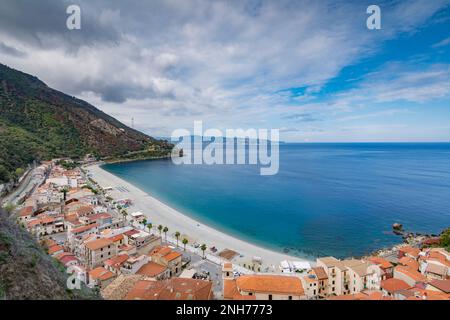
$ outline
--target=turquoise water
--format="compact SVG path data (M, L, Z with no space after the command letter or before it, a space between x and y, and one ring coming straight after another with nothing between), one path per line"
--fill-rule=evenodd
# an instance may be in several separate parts
M280 146L280 172L274 176L259 176L259 167L240 165L175 165L169 160L156 160L104 165L104 169L146 191L173 207L218 229L269 248L299 256L333 255L337 257L358 256L402 240L391 233L391 227L394 222L401 222L406 229L416 232L437 233L450 225L450 144L378 144L285 144Z

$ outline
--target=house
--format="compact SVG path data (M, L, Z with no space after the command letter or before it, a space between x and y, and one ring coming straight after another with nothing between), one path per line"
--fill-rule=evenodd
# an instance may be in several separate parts
M450 280L432 280L426 285L425 289L427 290L441 292L448 294L450 294Z
M317 267L323 268L328 278L327 284L324 288L319 285L319 296L324 297L334 295L354 294L366 289L378 289L380 284L381 279L386 275L378 264L375 264L369 261L353 259L339 260L333 257L325 257L323 258L318 258L316 262Z
M298 276L277 275L265 274L243 275L235 279L233 273L230 272L230 266L225 264L222 270L222 276L224 283L223 291L224 299L229 300L241 300L245 299L258 300L305 300L307 297L303 288L302 280Z
M398 259L400 259L403 257L409 257L415 259L416 261L419 256L420 250L420 249L414 247L408 246L404 246L400 248L398 252Z
M160 281L154 281L144 280L138 281L125 298L127 300L210 300L213 298L212 285L212 281L207 281L194 279L174 278Z
M66 268L73 266L79 265L79 261L74 254L73 254L69 252L64 252L57 254L55 257L60 263L64 265L65 269Z
M328 276L325 271L323 267L316 267L311 270L310 274L314 275L317 278L318 282L318 288L317 293L318 297L323 298L327 297L328 283ZM316 292L313 291L315 297L316 293Z
M419 270L419 262L416 260L410 257L406 256L403 257L399 259L399 264L405 266L409 267L412 269L417 270L415 271Z
M18 219L20 223L24 223L28 221L32 218L34 211L34 207L32 206L26 206L19 211L18 215Z
M394 267L392 263L385 259L380 257L374 256L368 258L366 259L374 264L380 265L379 266L384 272L384 276L382 280L384 280L388 278L392 278L393 276L393 271Z
M58 255L64 252L64 248L62 246L58 245L54 245L54 246L49 247L47 251L49 255L54 256Z
M98 233L98 229L99 225L97 224L92 224L90 225L80 226L75 228L69 227L68 230L67 235L69 242L73 242L75 238L80 238L84 237L88 235L94 235Z
M402 280L394 278L388 278L390 279L382 280L380 285L383 295L396 298L398 297L398 292L404 290L411 288L409 284Z
M103 265L104 261L105 261L117 255L117 245L112 242L112 241L108 239L100 238L101 239L92 240L86 243L85 244L85 248L84 261L86 268L92 269Z
M448 278L448 270L449 268L447 266L431 262L429 262L426 267L424 274L426 277L430 279L445 280Z
M149 257L145 255L141 255L137 256L130 256L121 268L121 273L126 275L131 274L136 274L141 268L143 266L149 262Z
M104 261L104 267L108 270L118 275L121 273L121 269L125 263L130 257L126 254L120 254Z
M379 291L366 291L358 293L346 295L342 295L330 297L329 300L392 300L392 298L387 296L385 296Z
M116 275L103 267L98 267L88 272L88 286L93 287L97 286L101 288L105 287L109 284L115 279Z
M181 265L182 267L182 254L166 246L159 246L152 250L149 254L153 262L166 266L169 270L169 275L170 277L179 275L182 270Z
M310 271L307 275L301 276L300 279L301 279L305 294L308 299L316 299L318 296L319 281L318 277L313 273L315 272Z
M401 280L402 280L407 283L410 287L412 287L419 283L423 283L427 282L427 278L423 275L417 271L409 267L397 265L394 269L394 278Z
M151 250L157 246L161 245L161 237L157 236L141 230L132 229L123 233L127 238L127 243L130 245L135 246L138 253L141 254L147 254Z
M162 280L170 278L170 270L166 267L168 266L163 265L153 262L148 262L139 269L136 273L136 274L140 275L145 276L146 279L150 278L156 280Z

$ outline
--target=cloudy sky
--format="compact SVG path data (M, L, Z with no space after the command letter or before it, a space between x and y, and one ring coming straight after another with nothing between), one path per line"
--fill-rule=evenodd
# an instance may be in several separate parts
M52 87L85 100L129 125L133 116L136 128L155 136L169 136L176 128L192 128L194 120L202 120L205 127L226 128L279 128L283 141L450 141L450 0L368 1L276 1L252 0L248 1L158 0L111 1L0 0L0 62L38 77ZM66 7L74 3L81 7L81 30L67 30L66 25ZM372 3L381 7L382 30L369 30L366 26L367 8Z

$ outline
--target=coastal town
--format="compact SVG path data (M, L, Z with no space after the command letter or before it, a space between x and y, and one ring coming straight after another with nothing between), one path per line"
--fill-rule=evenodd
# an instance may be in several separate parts
M83 286L97 290L103 299L114 300L313 300L321 299L340 300L450 300L450 253L444 248L438 246L438 239L428 238L408 244L400 244L389 250L358 259L350 258L342 260L332 257L320 257L312 262L293 257L278 255L265 255L265 251L258 251L261 255L251 255L230 243L225 247L216 243L203 242L193 234L174 229L158 220L157 207L148 208L136 206L136 200L118 195L127 195L129 186L100 184L91 172L91 168L96 165L95 160L88 157L81 163L75 163L70 159L57 159L43 162L26 173L28 186L9 203L5 205L19 225L26 229L68 275L68 289L76 290Z

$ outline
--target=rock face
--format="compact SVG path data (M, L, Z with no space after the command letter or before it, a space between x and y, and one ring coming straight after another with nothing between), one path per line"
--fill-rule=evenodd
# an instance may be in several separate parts
M116 157L125 155L130 152L151 151L147 156L156 157L169 154L173 145L163 140L158 140L130 128L86 102L50 88L37 78L0 64L0 183L10 180L8 174L13 173L18 166L23 168L34 160L43 160L52 158L67 157L78 158L90 153L100 157Z
M62 266L55 260L44 252L43 248L24 230L8 217L6 213L0 211L0 300L5 299L10 300L17 299L21 300L26 299L44 300L77 299L99 299L98 294L87 288L80 290L68 290L66 286L66 275Z

